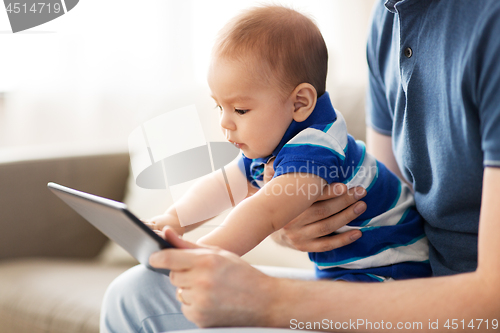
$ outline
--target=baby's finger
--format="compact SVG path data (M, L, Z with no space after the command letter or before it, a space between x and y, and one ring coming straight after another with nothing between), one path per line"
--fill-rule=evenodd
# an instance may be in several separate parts
M143 223L151 229L155 231L156 231L156 226L155 222L144 222L143 220Z
M142 222L150 228L154 230L156 229L155 224L156 226L156 223L154 219L140 219L141 221Z

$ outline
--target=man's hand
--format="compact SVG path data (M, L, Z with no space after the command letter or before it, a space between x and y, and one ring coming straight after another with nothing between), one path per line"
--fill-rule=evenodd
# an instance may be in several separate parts
M271 305L277 303L272 300L278 287L277 279L268 276L257 270L233 253L212 247L204 247L182 240L171 228L165 228L162 232L162 236L177 248L164 250L154 253L150 258L150 265L159 268L170 269L170 283L179 288L177 292L181 294L179 298L182 303L182 311L186 317L200 327L225 326L270 326L269 318L274 310ZM262 304L270 307L262 312Z
M325 193L320 197L318 201L292 221L272 235L273 240L283 245L300 251L309 252L323 252L338 248L349 244L360 238L362 234L360 230L354 230L339 234L329 235L353 220L360 215L366 210L366 203L357 201L366 195L366 190L360 187L347 190L346 184L338 183L335 184L331 184L325 188ZM264 173L264 181L266 182L270 180L274 174L273 164L274 160L266 165Z

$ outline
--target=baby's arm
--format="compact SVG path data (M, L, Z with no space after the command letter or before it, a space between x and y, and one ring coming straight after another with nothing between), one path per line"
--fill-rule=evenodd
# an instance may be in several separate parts
M146 223L154 230L162 230L164 226L169 226L175 229L180 235L193 229L221 213L232 206L233 201L235 206L244 199L249 193L249 184L239 165L239 160L235 160L224 167L225 175L220 169L208 175L203 177L192 186L187 193L166 211L163 215L155 216Z
M241 256L253 248L275 231L280 229L310 206L321 196L323 189L327 183L323 178L310 174L295 173L282 175L273 179L254 195L240 203L228 216L221 226L199 240L198 243L218 246Z

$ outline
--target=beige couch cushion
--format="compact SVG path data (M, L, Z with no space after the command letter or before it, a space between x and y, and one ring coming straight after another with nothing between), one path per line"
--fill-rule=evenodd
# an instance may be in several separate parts
M63 333L94 333L99 331L99 312L104 292L113 279L128 268L127 266L103 266L95 261L70 261L50 259L26 259L9 262L3 262L0 266L0 317L0 332Z
M53 156L39 157L32 157L32 150L40 152L43 147L38 147L28 151L12 160L0 157L1 190L0 194L1 220L2 232L0 232L0 259L34 256L47 257L69 257L90 258L97 255L107 241L106 237L47 189L47 183L51 181L74 188L117 200L122 200L127 176L129 158L127 153L119 152L91 155L79 154L73 150L68 157L59 152Z

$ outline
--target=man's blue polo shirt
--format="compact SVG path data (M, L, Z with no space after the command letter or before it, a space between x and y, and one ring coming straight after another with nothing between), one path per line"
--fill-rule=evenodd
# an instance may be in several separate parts
M369 68L369 87L367 105L368 124L379 133L392 136L394 154L404 176L413 184L417 209L426 221L425 230L430 243L430 260L434 275L445 275L476 270L477 264L477 242L483 171L484 167L500 165L500 0L401 0L379 1L375 8L371 30L368 38L367 53Z

